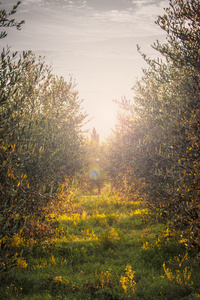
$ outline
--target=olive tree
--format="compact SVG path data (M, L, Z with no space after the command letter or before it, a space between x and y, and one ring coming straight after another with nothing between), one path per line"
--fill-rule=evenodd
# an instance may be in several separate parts
M130 181L134 181L134 176L142 179L146 186L145 193L148 205L155 210L159 210L159 214L174 228L180 230L190 245L199 245L199 154L199 115L200 92L199 87L199 51L200 47L199 40L199 1L191 0L186 1L176 0L169 2L170 6L166 9L163 17L159 17L157 23L167 33L167 40L166 44L155 43L152 47L164 56L164 60L152 60L142 54L148 65L148 69L144 70L142 78L134 86L135 95L134 102L123 100L121 106L126 113L122 116L115 133L112 144L111 160L124 172L129 166Z
M79 98L75 83L70 78L67 83L63 77L59 78L53 75L50 67L46 65L44 60L40 57L36 58L34 54L30 52L24 52L20 55L17 53L11 53L10 49L3 49L1 53L0 62L0 195L1 199L0 208L0 237L17 233L22 227L26 225L28 219L32 216L40 216L45 207L46 203L51 200L59 184L63 183L66 177L72 178L78 167L76 163L82 152L83 135L82 134L82 126L86 116L82 109L82 102ZM13 20L9 20L8 16L16 12L19 1L10 14L1 11L2 23L5 26L15 26L20 29L22 22L17 23ZM2 37L7 36L2 33Z

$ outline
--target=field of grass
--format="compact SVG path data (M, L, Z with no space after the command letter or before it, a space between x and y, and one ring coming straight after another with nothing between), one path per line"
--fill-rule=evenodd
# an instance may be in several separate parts
M139 300L174 299L200 299L200 273L198 253L193 250L188 250L184 242L178 243L171 239L169 233L164 229L164 225L156 222L149 218L148 211L140 201L123 201L114 193L97 196L79 196L73 204L73 211L61 214L55 212L46 217L51 233L48 237L37 240L33 238L26 239L20 236L6 241L16 252L14 264L15 268L10 267L1 272L0 285L0 299L46 300L55 299L77 300L102 299L135 299Z

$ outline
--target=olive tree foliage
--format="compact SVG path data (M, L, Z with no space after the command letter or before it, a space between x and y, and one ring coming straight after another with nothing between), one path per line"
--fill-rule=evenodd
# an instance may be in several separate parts
M14 19L12 17L17 11L18 6L21 4L21 1L18 1L16 5L15 4L10 12L6 12L6 10L0 10L0 27L15 27L19 30L21 29L21 25L25 23L24 20L18 22ZM7 35L6 29L0 33L0 39L5 38Z
M168 225L180 232L180 237L187 239L187 244L200 246L200 206L199 202L200 196L200 139L200 89L199 85L200 73L199 63L200 59L199 53L200 45L200 6L199 1L195 0L171 0L163 16L158 18L157 24L167 33L167 39L165 44L161 44L157 41L152 47L164 56L164 60L152 60L142 54L149 66L143 73L142 79L135 83L134 89L135 95L133 103L124 99L120 104L124 113L112 139L110 156L113 163L120 168L129 169L130 182L139 177L144 183L146 188L141 190L146 196L147 202L151 208L158 211L160 216L166 220Z
M199 73L200 64L199 55L199 44L200 34L199 30L200 22L200 2L197 0L191 0L187 1L179 0L174 0L169 2L170 7L165 9L165 15L159 17L156 23L167 33L167 43L162 45L158 42L154 44L153 48L160 52L163 55L173 61L173 64L179 67L189 67L187 70L191 72L191 76L195 74L195 72Z
M72 178L78 167L74 162L79 158L82 152L81 148L83 140L82 133L82 125L86 116L82 109L82 100L79 99L75 84L71 78L67 83L62 77L58 78L52 74L51 67L45 65L45 61L40 56L38 59L30 52L24 52L21 56L16 53L11 53L10 49L5 50L3 49L1 53L0 62L0 195L1 199L0 208L0 237L17 233L22 227L26 225L28 219L32 216L36 217L40 216L47 202L51 200L59 184L64 182L66 177ZM4 11L3 16L7 15Z

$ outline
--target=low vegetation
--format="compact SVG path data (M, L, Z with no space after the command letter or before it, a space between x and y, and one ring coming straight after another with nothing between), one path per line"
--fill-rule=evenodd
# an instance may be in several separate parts
M4 271L1 275L1 299L66 299L70 300L108 299L200 299L200 273L198 252L188 248L184 240L177 242L163 224L157 222L144 205L143 200L133 201L122 200L116 192L108 192L100 196L94 195L79 195L71 191L68 195L64 192L60 198L61 206L55 206L54 210L50 210L44 221L34 228L32 236L26 237L26 232L22 232L12 238L2 239L0 244L6 244L4 249L6 258ZM9 260L9 255L13 250L16 255ZM69 208L68 212L62 212L65 205Z

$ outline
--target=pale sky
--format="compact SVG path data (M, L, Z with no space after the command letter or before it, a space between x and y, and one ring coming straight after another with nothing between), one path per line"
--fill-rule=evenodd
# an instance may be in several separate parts
M158 39L161 43L165 38L165 33L154 23L159 15L165 14L163 8L169 6L169 0L63 0L23 0L14 18L25 21L21 31L14 29L8 31L8 37L0 41L1 48L8 44L14 50L31 50L35 53L46 57L46 63L53 63L53 73L64 78L68 82L71 74L76 81L80 99L84 99L83 105L84 109L92 120L87 124L86 129L91 129L95 127L101 139L107 138L116 122L116 112L118 108L113 99L119 100L124 96L129 99L133 98L132 88L136 79L141 77L142 69L146 65L136 48L136 44L140 45L143 52L152 57L158 57L157 53L149 46ZM0 9L10 10L17 0L1 0Z

